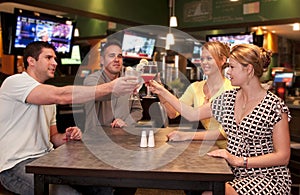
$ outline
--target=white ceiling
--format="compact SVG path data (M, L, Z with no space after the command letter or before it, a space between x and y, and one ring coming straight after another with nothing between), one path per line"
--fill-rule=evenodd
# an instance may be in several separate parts
M275 31L274 35L275 34L277 34L279 36L284 37L288 39L299 41L300 41L300 31L293 31L293 24L283 24L281 25L273 25L263 26L263 29L264 27L266 31L270 32ZM253 29L252 31L254 31Z

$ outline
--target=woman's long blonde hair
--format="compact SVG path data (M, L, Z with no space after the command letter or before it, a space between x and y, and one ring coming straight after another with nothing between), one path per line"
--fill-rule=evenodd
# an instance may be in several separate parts
M230 54L230 49L228 45L222 43L222 42L217 41L213 41L211 42L207 42L203 45L203 49L204 48L209 51L212 56L218 65L223 61L225 60L226 61L222 64L222 68L225 68L227 65L227 59L229 58Z

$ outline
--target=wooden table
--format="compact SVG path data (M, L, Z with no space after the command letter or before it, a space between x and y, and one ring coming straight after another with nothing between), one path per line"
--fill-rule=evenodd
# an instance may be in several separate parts
M139 148L141 130L150 130L141 128L128 129L129 133L122 129L117 129L98 127L85 133L83 141L70 141L46 155L34 161L26 166L26 172L34 174L35 194L48 194L50 184L93 185L120 187L152 188L161 189L205 190L211 190L216 194L224 194L225 188L225 182L233 179L233 175L225 160L221 158L215 158L205 155L207 151L216 149L216 146L209 142L166 142L166 134L175 128L170 128L154 129L155 133L155 148Z

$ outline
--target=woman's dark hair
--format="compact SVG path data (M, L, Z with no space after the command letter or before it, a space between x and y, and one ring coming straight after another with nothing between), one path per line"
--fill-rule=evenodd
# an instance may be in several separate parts
M39 41L35 41L37 42L32 42L27 45L24 51L23 56L23 60L25 69L27 69L28 65L27 59L28 57L32 57L36 60L38 60L38 58L41 53L43 48L46 48L53 49L53 51L55 51L55 47L51 44L47 42Z

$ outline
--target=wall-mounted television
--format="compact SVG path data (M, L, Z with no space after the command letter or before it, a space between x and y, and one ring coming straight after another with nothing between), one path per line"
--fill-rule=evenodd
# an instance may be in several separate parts
M222 34L210 35L206 35L206 41L218 41L229 44L229 46L233 46L239 44L245 43L248 44L253 44L253 42L254 38L252 33L232 33L228 34Z
M288 70L286 67L272 67L271 70L271 75L273 79L275 75L275 74L281 72L289 72L289 68Z
M61 58L61 65L81 65L82 61L80 49L80 46L78 45L73 45L72 48L71 57L69 58Z
M277 82L284 82L286 85L286 87L292 87L293 83L293 81L294 73L292 72L276 72L274 78L273 82L274 86L275 86Z
M200 43L194 43L192 55L191 62L195 64L199 64L200 62L200 55L202 48L202 44Z
M153 54L155 48L156 38L150 35L135 32L129 31L125 31L123 36L122 47L122 54L124 58L139 58L152 59Z
M197 57L200 56L201 48L202 50L202 46L199 42L199 44L194 44L193 51L193 56Z
M75 26L76 22L69 19L31 11L19 9L15 9L14 15L15 19L14 27L13 36L12 50L15 55L22 55L23 51L27 44L33 41L45 41L49 42L55 46L57 55L60 57L70 57L72 48L72 44Z

